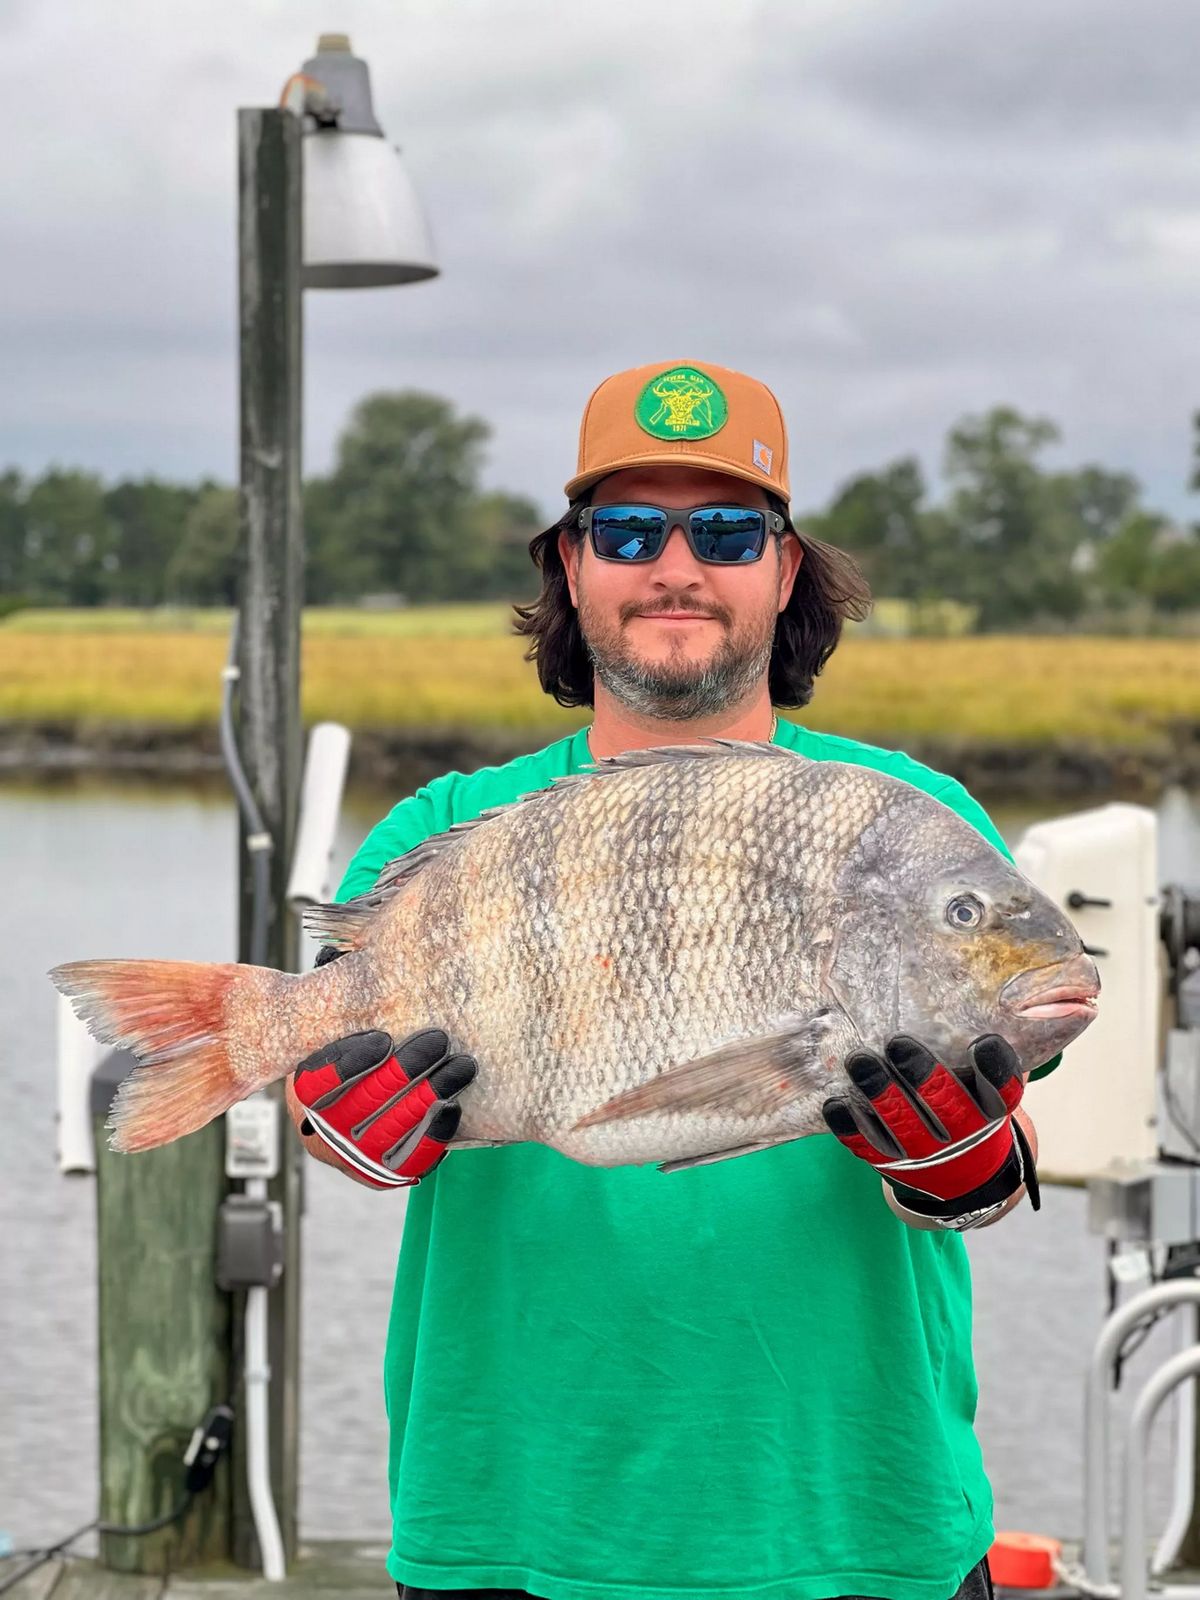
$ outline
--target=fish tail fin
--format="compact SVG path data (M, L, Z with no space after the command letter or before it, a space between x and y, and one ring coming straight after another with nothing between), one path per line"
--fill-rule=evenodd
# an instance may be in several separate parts
M200 1128L245 1096L250 1086L236 1078L229 1055L226 1005L230 992L257 970L239 965L145 960L85 960L57 966L49 976L96 1038L133 1052L141 1064L120 1084L108 1122L111 1149L124 1152L152 1149Z

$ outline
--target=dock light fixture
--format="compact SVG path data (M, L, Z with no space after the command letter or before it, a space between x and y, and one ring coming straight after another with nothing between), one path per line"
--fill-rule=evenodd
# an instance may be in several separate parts
M316 52L285 85L281 103L303 116L303 287L308 288L359 288L405 284L432 278L439 272L422 206L398 148L389 142L374 114L367 63L352 53L348 35L330 33L319 36Z

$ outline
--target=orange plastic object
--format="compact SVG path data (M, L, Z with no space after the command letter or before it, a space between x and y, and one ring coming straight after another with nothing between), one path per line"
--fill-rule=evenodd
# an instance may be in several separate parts
M1055 1563L1061 1557L1062 1543L1050 1537L1021 1532L997 1532L994 1543L989 1552L988 1559L994 1585L999 1588L1038 1590L1053 1588L1057 1581Z

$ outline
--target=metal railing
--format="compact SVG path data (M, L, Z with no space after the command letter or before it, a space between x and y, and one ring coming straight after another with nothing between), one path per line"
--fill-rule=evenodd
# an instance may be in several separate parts
M1190 1304L1200 1306L1200 1280L1183 1278L1151 1286L1112 1313L1101 1328L1090 1360L1085 1393L1084 1432L1084 1573L1086 1590L1113 1591L1109 1553L1108 1478L1110 1436L1108 1412L1109 1376L1117 1353L1128 1333L1150 1313ZM1123 1482L1120 1594L1123 1600L1144 1600L1148 1590L1145 1523L1145 1470L1150 1427L1163 1401L1182 1383L1200 1374L1200 1345L1190 1345L1159 1367L1140 1392L1126 1429ZM1200 1600L1200 1588L1169 1587L1155 1592L1175 1600Z

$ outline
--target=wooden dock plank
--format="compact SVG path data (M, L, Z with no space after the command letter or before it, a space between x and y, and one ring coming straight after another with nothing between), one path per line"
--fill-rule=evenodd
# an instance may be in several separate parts
M395 1600L396 1586L384 1573L381 1581L370 1587L347 1587L308 1584L302 1577L291 1576L282 1583L273 1583L259 1577L248 1582L232 1581L197 1581L181 1578L171 1580L164 1600L277 1600L321 1594L337 1594L340 1600L381 1600L388 1596ZM126 1600L123 1592L120 1600Z
M62 1574L64 1563L58 1559L42 1565L16 1584L12 1592L15 1600L47 1600ZM10 1579L18 1572L28 1567L32 1558L27 1556L15 1556L0 1561L0 1584Z
M342 1600L379 1600L390 1595L395 1600L395 1586L385 1570L386 1544L349 1541L322 1541L315 1544L302 1544L284 1583L270 1584L254 1571L240 1571L225 1565L205 1571L182 1572L171 1579L165 1600L283 1600L293 1596L300 1600L315 1600L335 1594Z
M238 1568L225 1561L165 1576L117 1572L82 1558L47 1563L14 1588L11 1600L334 1600L395 1600L395 1587L385 1569L386 1545L348 1541L324 1541L302 1546L286 1580L278 1584L266 1582L258 1571ZM28 1557L0 1561L0 1580L26 1566Z
M74 1560L67 1565L49 1600L161 1600L166 1580L161 1575L144 1575L113 1571L92 1561ZM14 1593L14 1600L27 1600L22 1589L18 1588Z

